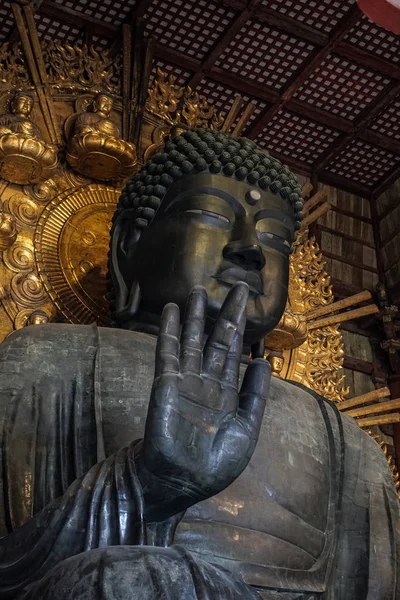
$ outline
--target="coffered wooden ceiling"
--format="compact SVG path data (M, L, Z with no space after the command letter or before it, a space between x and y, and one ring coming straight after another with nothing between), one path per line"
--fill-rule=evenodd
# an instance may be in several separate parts
M146 34L156 39L154 66L174 73L179 84L189 84L215 104L219 110L227 113L237 93L256 106L244 133L300 173L318 175L319 180L368 198L375 197L400 176L400 37L377 26L361 13L354 0L37 0L35 4L38 31L41 38L93 44L98 48L110 47L112 52L120 51L122 23L141 23ZM0 41L12 40L15 33L10 3L3 0L0 5Z

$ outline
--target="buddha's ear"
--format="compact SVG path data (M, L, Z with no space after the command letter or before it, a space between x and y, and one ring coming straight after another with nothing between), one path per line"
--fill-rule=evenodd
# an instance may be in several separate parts
M136 216L136 210L133 209L129 210L124 210L119 216L114 224L113 228L110 251L110 271L115 294L115 318L119 321L124 321L133 317L138 309L140 301L140 290L138 282L133 279L132 272L132 264L137 244L140 238L141 232L135 227L134 223Z

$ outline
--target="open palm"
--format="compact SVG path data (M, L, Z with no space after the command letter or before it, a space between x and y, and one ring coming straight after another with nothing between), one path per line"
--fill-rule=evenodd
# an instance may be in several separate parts
M204 330L207 308L207 295L203 287L194 288L189 299L181 336L179 308L173 304L166 305L162 316L156 354L156 369L143 442L142 465L147 474L146 488L158 486L156 514L162 519L221 491L236 479L248 464L257 442L269 386L270 372L269 364L264 359L256 359L248 366L240 392L238 388L240 361L246 317L248 286L239 282L228 294L205 345L203 345Z

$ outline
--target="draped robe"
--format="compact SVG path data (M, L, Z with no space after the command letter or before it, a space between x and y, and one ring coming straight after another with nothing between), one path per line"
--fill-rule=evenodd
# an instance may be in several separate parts
M252 599L260 597L267 599L394 600L399 597L399 566L400 548L399 505L386 461L378 445L349 418L340 414L332 404L300 387L273 377L257 448L246 470L228 489L164 523L145 524L142 490L134 467L143 434L154 369L155 338L146 334L85 326L53 324L27 328L11 335L0 347L0 420L1 432L0 539L0 598L62 599L60 580L67 599L88 579L85 598L119 598ZM129 595L114 591L115 585L130 589ZM133 579L140 588L137 596L132 591ZM93 578L103 589L97 594Z

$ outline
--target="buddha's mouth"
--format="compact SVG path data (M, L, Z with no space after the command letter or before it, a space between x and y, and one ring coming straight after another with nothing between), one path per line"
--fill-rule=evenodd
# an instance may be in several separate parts
M220 281L228 284L233 285L239 281L242 281L248 284L250 293L259 295L263 295L263 289L262 280L260 274L254 271L248 271L239 267L231 267L224 270L217 274L214 278Z

